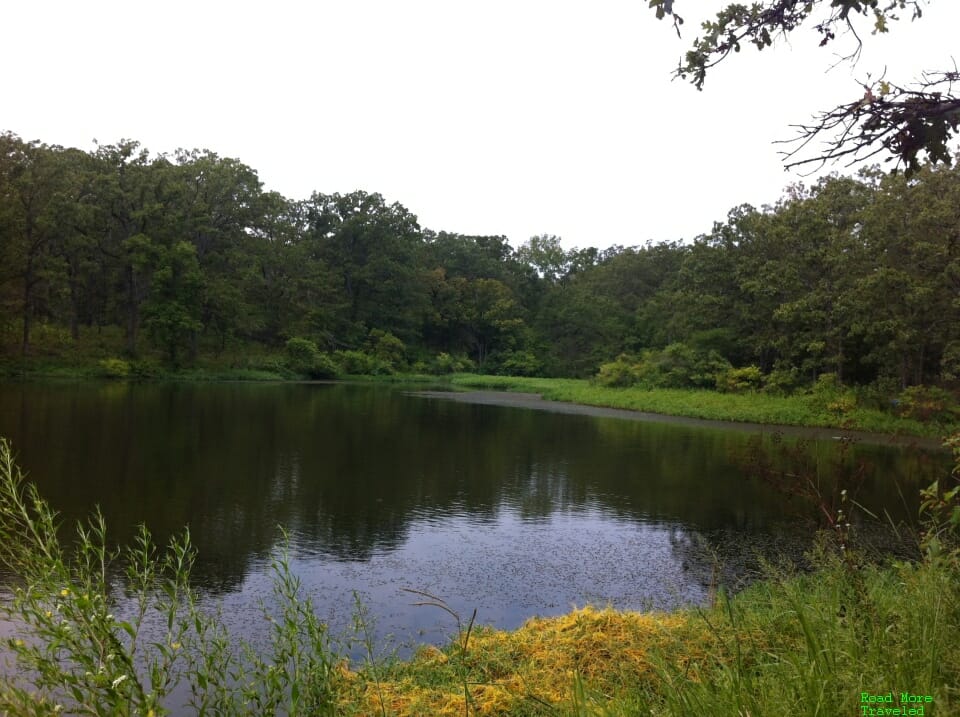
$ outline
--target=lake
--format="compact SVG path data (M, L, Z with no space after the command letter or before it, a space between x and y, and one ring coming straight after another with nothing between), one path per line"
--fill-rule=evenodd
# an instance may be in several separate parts
M288 531L292 565L320 613L338 635L350 626L356 592L375 620L377 640L406 652L413 643L445 641L454 628L449 614L419 605L407 588L438 595L466 619L476 608L478 622L513 629L531 616L559 614L588 603L626 609L660 608L703 603L719 581L735 588L755 576L758 556L799 555L808 546L817 509L801 498L786 496L753 474L755 431L568 414L446 400L399 387L329 383L87 383L0 384L0 435L11 438L21 466L68 523L101 506L112 539L126 544L144 521L161 544L188 524L199 555L194 577L208 602L223 606L228 624L255 641L266 633L258 601L270 599L269 562ZM795 446L796 438L768 432L765 445L784 474L804 479L778 451L801 452L824 492L832 492L837 472L864 470L857 500L876 514L909 521L917 515L917 490L949 467L946 454L905 447L818 440Z

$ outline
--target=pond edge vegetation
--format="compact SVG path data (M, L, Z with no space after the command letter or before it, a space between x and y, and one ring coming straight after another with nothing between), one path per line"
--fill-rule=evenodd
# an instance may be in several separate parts
M18 668L0 678L0 710L12 714L160 715L183 707L197 714L352 714L688 715L859 714L861 692L929 695L934 715L960 714L960 538L960 436L947 441L958 462L951 482L935 483L922 492L923 530L918 561L866 561L839 507L831 531L819 534L809 557L817 571L800 575L788 566L768 566L767 578L733 597L719 587L710 606L667 613L634 613L587 606L555 618L533 618L516 631L493 630L456 615L439 596L416 594L424 609L439 608L450 614L453 637L446 647L424 646L409 660L379 659L368 630L370 617L357 601L357 638L366 646L367 660L350 665L289 568L285 546L274 553L274 597L261 607L271 627L270 645L260 651L228 632L215 609L204 606L189 580L194 553L187 530L165 547L155 546L145 526L131 547L111 549L100 513L76 527L75 545L62 543L55 514L16 465L9 442L0 439L0 560L16 581L1 610L19 632L6 642ZM157 621L166 627L162 640L146 643L141 628ZM168 704L176 686L190 694L189 706ZM117 591L131 598L125 615L117 614Z
M265 369L198 369L158 373L145 378L129 375L111 378L86 372L59 369L7 375L7 379L51 381L102 380L132 382L173 381L191 383L220 382L282 382L327 381L437 387L456 390L506 391L536 394L546 401L724 422L839 429L897 436L939 439L959 428L952 401L936 395L930 397L918 390L905 392L915 398L882 409L857 403L855 392L834 385L829 376L810 392L782 395L754 391L723 393L707 389L684 388L609 387L589 379L574 379L496 376L464 373L450 374L426 374L394 373L378 375L344 374L322 378L285 371Z

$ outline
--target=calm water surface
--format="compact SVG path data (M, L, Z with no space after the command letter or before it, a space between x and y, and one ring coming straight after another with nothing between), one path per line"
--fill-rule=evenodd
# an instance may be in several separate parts
M270 599L269 563L286 529L290 534L294 568L322 615L337 633L350 624L355 590L375 617L377 636L393 635L395 645L444 640L452 630L450 617L435 609L415 606L408 588L434 593L466 617L476 607L478 621L512 629L531 616L557 614L588 603L631 609L704 602L713 577L714 554L723 562L722 580L733 586L750 575L757 554L796 553L809 545L808 505L784 497L743 469L749 436L741 432L469 404L415 396L397 388L338 384L46 384L0 384L0 434L11 439L24 469L67 521L83 517L99 504L113 538L126 543L144 521L160 543L187 525L200 554L195 577L209 602L222 605L229 624L256 641L266 633L258 602ZM946 467L946 457L905 448L855 445L843 463L871 465L858 499L877 513L907 519L916 513L916 489ZM827 440L807 447L825 479L841 449Z

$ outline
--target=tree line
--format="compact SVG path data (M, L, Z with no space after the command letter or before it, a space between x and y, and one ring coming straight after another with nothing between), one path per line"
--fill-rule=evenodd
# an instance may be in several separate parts
M378 355L394 368L464 368L521 375L588 376L621 354L678 362L709 355L734 367L752 367L761 374L804 383L830 372L846 383L944 384L960 377L960 175L955 168L925 166L908 177L866 168L855 177L829 176L811 186L793 185L773 207L738 206L710 231L689 241L565 250L556 236L535 236L514 249L505 236L471 236L422 228L410 210L375 193L321 194L295 201L264 189L254 168L204 149L152 155L136 141L124 140L89 151L52 146L5 133L0 134L0 333L5 353L30 356L36 326L58 326L74 338L111 327L123 338L117 349L131 358L151 351L174 366L256 345L279 349L295 338L340 356Z

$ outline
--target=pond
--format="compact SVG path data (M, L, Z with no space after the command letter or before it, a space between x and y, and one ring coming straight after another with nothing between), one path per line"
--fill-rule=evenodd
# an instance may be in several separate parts
M759 556L798 555L808 546L817 508L751 474L757 443L750 431L569 414L456 401L395 387L325 383L196 384L32 383L0 385L0 434L12 440L20 464L68 524L100 505L113 540L127 544L144 521L160 543L187 526L200 553L194 576L207 601L222 606L229 625L256 641L265 627L257 605L270 597L270 560L287 532L294 570L335 634L350 626L357 594L373 619L378 643L397 646L446 641L454 627L449 614L421 605L409 589L435 594L466 618L476 609L478 622L513 629L532 616L558 614L588 603L625 609L662 608L703 603L720 581L735 588L753 575ZM878 515L905 521L916 515L918 489L947 467L946 455L904 447L820 440L796 447L793 438L773 434L765 444L806 454L810 479L833 491L835 463L844 471L864 470L857 500Z

